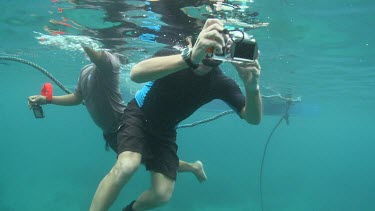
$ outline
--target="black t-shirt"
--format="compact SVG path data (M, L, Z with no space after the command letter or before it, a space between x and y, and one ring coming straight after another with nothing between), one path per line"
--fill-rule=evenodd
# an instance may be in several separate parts
M215 68L205 75L201 76L196 75L189 69L185 69L148 83L137 93L135 97L139 106L144 113L146 118L147 119L156 124L161 124L167 126L175 127L179 123L194 113L198 109L205 104L215 99L220 99L227 103L233 109L239 114L245 105L245 98L235 81L223 74L219 68Z

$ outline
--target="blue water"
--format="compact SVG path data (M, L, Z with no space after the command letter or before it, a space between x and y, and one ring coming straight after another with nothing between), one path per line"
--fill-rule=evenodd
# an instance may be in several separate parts
M367 0L336 0L330 1L254 0L249 10L258 12L257 21L270 22L269 26L247 31L256 37L261 51L260 61L262 66L261 87L263 93L289 95L303 99L292 108L289 127L283 121L272 136L265 159L263 176L263 211L375 211L375 164L374 145L375 65L375 34L372 25L375 20L375 2ZM0 61L0 165L0 211L27 210L33 211L56 210L73 211L88 210L93 195L99 182L114 164L116 154L104 151L104 142L100 131L91 120L84 106L68 107L44 106L46 119L35 119L27 104L27 97L39 93L40 88L48 79L32 67L14 62ZM186 173L179 175L173 198L167 205L155 210L208 211L261 211L259 184L260 166L263 150L269 134L281 117L282 113L274 115L265 115L260 126L250 126L239 120L236 115L229 115L207 124L178 131L179 156L188 161L202 160L209 180L201 185L192 175ZM67 2L54 3L49 1L3 0L1 4L0 25L0 56L14 56L33 61L49 71L69 89L74 90L80 68L88 62L80 51L63 50L59 46L43 45L38 42L36 32L47 34L44 26L55 27L48 20L66 17L92 29L104 29L120 25L122 21L115 18L104 21L107 16L103 4L81 1L79 8ZM118 43L111 42L103 47L115 49L129 59L129 64L124 66L122 75L124 82L131 65L149 56L157 49L174 42L176 32L185 33L170 17L158 14L158 9L143 1L130 1L135 8L126 12L123 17L133 24L124 29L129 36L117 38ZM122 192L111 210L120 210L150 185L149 175L142 167ZM215 115L217 111L211 109L198 112L185 122L190 122ZM71 35L95 35L57 25L58 30L65 30ZM123 83L124 96L129 99L129 84ZM57 12L58 7L68 8L62 13ZM228 70L227 74L236 77L234 71ZM54 94L64 94L57 87ZM104 36L99 41L104 42L109 38Z

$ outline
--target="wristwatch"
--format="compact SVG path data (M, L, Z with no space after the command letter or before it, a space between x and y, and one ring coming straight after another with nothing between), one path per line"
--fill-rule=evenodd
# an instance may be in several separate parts
M182 50L181 55L184 60L189 67L193 70L197 69L199 66L198 64L194 64L191 59L191 55L192 51L191 48L187 47Z

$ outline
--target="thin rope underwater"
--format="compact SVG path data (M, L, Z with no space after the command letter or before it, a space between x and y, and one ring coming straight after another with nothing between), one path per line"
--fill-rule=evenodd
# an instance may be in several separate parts
M260 197L261 201L261 211L265 210L264 209L263 190L263 184L262 186L263 180L263 175L264 163L267 151L268 146L270 142L272 136L275 131L284 119L286 122L288 126L289 124L289 110L291 105L293 101L291 100L290 100L285 103L287 103L287 107L285 113L280 119L271 132L267 140L264 148L263 153L261 164L259 180Z
M185 124L179 125L176 127L177 129L184 128L193 127L197 125L205 123L218 119L218 118L228 114L231 114L235 112L232 110L228 110L223 112L222 112L218 114L217 115L210 118L205 119L189 124Z
M52 74L51 74L46 70L38 65L30 61L23 59L15 57L5 56L0 56L0 60L6 60L18 62L31 66L43 73L43 74L49 78L67 94L71 94L72 92L68 89L60 82L55 78L54 78Z

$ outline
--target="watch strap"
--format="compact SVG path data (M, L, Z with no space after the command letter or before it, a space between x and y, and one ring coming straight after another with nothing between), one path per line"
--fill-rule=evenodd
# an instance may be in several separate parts
M193 70L198 68L199 66L198 64L194 64L191 59L191 54L192 52L190 48L187 48L183 50L182 55L183 58L187 65L192 69L193 69Z
M198 64L194 64L191 60L190 57L186 59L185 60L185 61L188 65L189 67L193 69L193 70L198 68L200 66Z

